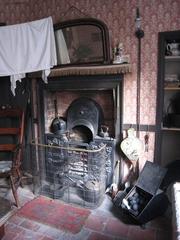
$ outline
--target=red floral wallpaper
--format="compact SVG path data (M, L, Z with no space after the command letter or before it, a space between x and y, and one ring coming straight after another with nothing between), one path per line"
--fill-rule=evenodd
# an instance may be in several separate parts
M129 54L132 66L132 73L126 75L124 83L124 123L136 124L136 77L137 55L137 40L134 34L135 28L135 18L137 5L139 5L140 11L142 18L142 27L145 33L145 35L142 41L142 61L140 109L140 120L141 124L146 124L151 125L155 124L156 103L157 73L157 48L158 32L176 30L180 29L180 4L179 0L97 0L33 0L5 0L0 2L0 21L9 24L19 23L27 21L35 20L52 15L54 23L73 18L86 17L90 17L97 18L103 21L107 24L109 31L111 44L111 48L115 46L119 42L123 43L124 54ZM150 149L148 153L152 159L153 157L154 135L155 134L151 133L150 140ZM144 160L147 156L143 156ZM143 132L141 136L143 139ZM73 8L74 5L77 9Z

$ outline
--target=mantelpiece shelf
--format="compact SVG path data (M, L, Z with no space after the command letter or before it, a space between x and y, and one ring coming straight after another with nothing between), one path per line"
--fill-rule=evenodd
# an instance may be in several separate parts
M63 76L80 75L99 75L118 74L126 74L131 72L131 64L127 63L129 64L118 64L100 65L94 65L76 66L57 67L56 67L52 69L50 74L49 77ZM33 72L35 73L30 73L29 72L28 77L33 78L38 78L42 76L41 72Z
M84 66L76 66L57 68L52 69L52 71L50 74L50 76L63 75L92 75L105 74L103 75L110 74L118 74L122 73L123 74L131 72L130 65L131 64L113 64L115 65L110 65Z

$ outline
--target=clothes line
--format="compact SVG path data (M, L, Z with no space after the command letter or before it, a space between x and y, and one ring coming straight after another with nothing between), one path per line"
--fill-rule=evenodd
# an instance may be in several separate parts
M53 26L52 17L48 17L43 19L30 22L0 27L0 76L10 76L11 86L12 93L15 95L16 82L17 80L21 81L21 79L25 77L26 73L34 72L38 71L42 71L42 77L45 82L47 82L47 77L50 73L50 69L57 64L56 48L55 41Z

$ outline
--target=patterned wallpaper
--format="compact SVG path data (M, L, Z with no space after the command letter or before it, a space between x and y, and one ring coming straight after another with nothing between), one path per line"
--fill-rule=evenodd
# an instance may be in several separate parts
M155 124L156 93L157 77L157 39L159 31L167 31L180 29L180 7L179 0L138 0L140 1L132 0L68 0L15 0L5 0L0 2L0 22L5 22L8 24L20 23L39 19L48 16L52 16L54 23L73 18L83 17L87 16L97 18L105 22L109 28L111 47L115 46L119 42L123 43L124 54L129 54L130 56L132 67L132 73L125 76L124 97L124 105L125 109L124 118L124 123L136 123L136 74L137 52L137 40L133 33L135 29L134 25L137 3L139 6L142 19L142 27L145 33L145 36L142 40L142 63L141 86L141 114L140 119L142 124ZM74 5L77 9L73 8Z
M140 110L140 120L141 124L155 124L156 100L157 74L157 48L158 32L163 31L177 30L180 29L180 7L179 0L97 0L34 0L1 0L0 7L0 22L6 22L7 24L22 23L22 22L35 20L52 15L54 23L73 18L86 17L92 17L97 18L103 21L107 24L109 31L111 48L115 46L119 42L123 43L124 54L129 54L132 66L132 73L125 76L124 89L124 123L136 123L136 77L137 55L137 40L134 35L135 27L135 22L136 8L138 3L140 9L140 13L142 17L142 27L145 33L145 35L142 41L142 61ZM153 156L153 151L154 137L150 143L150 152L149 154ZM79 11L71 6L75 6Z

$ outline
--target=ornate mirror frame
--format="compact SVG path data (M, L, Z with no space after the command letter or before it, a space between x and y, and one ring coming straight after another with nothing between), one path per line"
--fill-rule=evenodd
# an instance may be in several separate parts
M107 26L102 21L92 18L82 18L80 19L76 19L62 22L54 25L54 29L56 45L57 53L58 67L64 66L79 65L95 65L110 64L110 54L109 35Z

